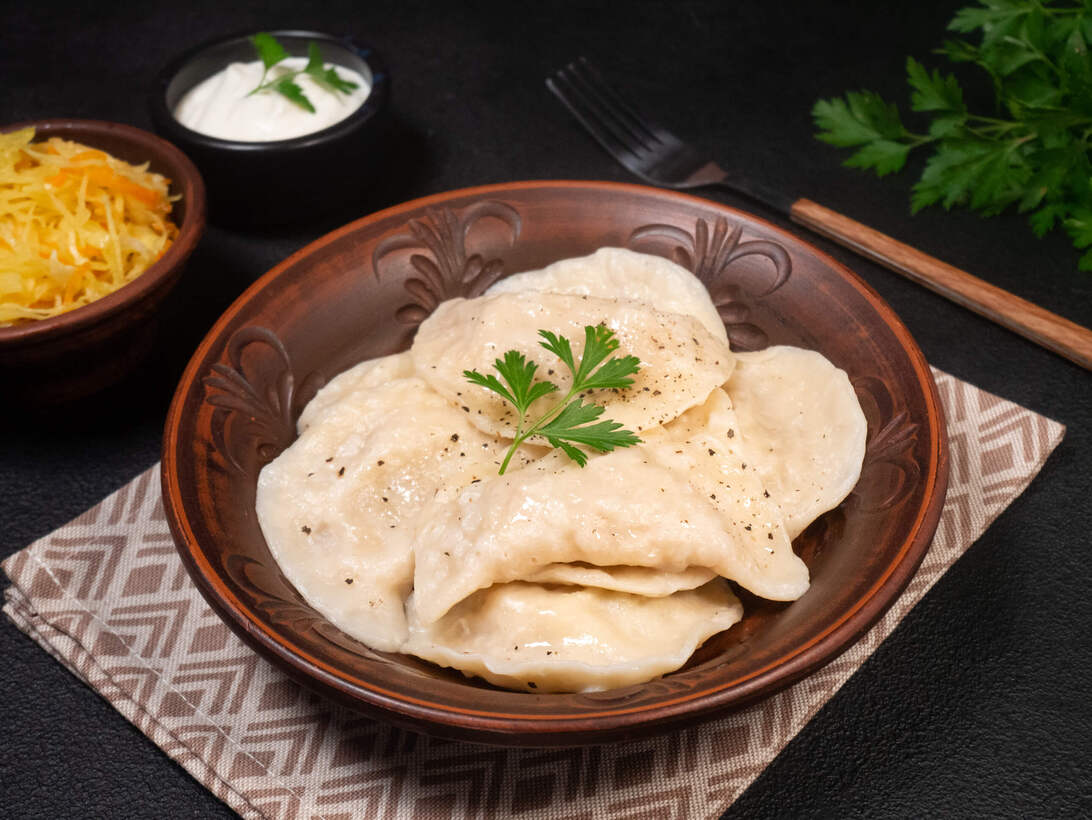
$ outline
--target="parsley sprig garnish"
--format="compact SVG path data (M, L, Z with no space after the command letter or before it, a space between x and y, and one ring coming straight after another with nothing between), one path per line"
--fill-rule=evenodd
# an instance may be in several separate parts
M270 69L290 56L280 42L270 34L263 32L249 38L256 50L263 64L263 73L258 85L247 96L268 90L280 94L311 113L315 113L314 106L294 78L302 74L306 74L319 84L333 92L349 93L358 87L357 83L341 78L334 68L325 68L319 47L315 42L308 43L308 62L302 70L285 72L273 80L265 81Z
M851 92L843 98L817 101L811 114L820 130L816 137L839 147L857 148L844 164L874 171L880 176L902 169L911 150L924 146L932 152L912 193L911 212L939 203L946 209L962 204L989 217L1011 206L1029 214L1032 230L1040 237L1060 223L1082 255L1078 267L1092 271L1092 92L1092 5L1084 3L1065 5L1047 0L985 0L958 11L948 29L963 34L979 32L981 41L949 40L939 51L954 62L974 64L985 72L994 91L995 110L985 114L972 112L956 77L929 70L911 57L906 63L912 110L929 120L926 132L913 132L903 125L897 108L871 91Z
M568 338L540 329L541 346L556 355L571 372L574 381L564 397L534 421L528 420L528 411L533 403L546 396L561 391L557 384L547 381L534 381L538 365L516 350L510 350L494 362L504 384L494 375L484 375L475 370L465 370L464 375L471 382L494 392L513 405L519 414L515 437L499 469L499 474L503 475L514 453L522 443L532 436L543 438L554 448L559 448L582 468L587 462L587 456L577 445L604 452L641 443L632 431L621 429L623 424L610 420L595 421L606 411L602 406L583 402L583 393L598 389L625 389L633 384L630 376L638 372L640 361L636 356L616 357L603 361L620 346L613 331L602 325L585 327L585 345L580 361L576 362Z

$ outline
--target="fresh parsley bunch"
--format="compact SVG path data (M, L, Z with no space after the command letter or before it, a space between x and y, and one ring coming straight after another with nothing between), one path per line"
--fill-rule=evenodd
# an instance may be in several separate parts
M534 402L561 389L550 381L534 381L538 365L516 350L510 350L494 362L504 384L493 375L484 375L475 370L464 370L464 376L470 381L499 395L514 406L520 415L515 436L498 473L503 475L514 453L523 442L532 436L539 436L583 467L587 462L587 455L575 445L585 446L600 452L608 452L617 447L628 447L642 442L633 432L623 429L620 423L610 420L596 421L606 408L581 400L586 392L598 389L625 389L633 384L630 376L638 372L640 360L633 355L603 360L618 349L619 343L609 327L585 326L585 345L579 365L575 361L570 341L549 331L540 330L541 346L556 355L572 373L572 385L563 398L534 421L528 419L528 411Z
M870 91L850 92L843 98L817 101L812 112L820 139L836 146L857 148L844 164L873 170L880 176L902 169L912 149L928 146L932 152L912 193L911 212L939 203L946 209L962 204L989 217L1011 206L1030 214L1031 229L1040 237L1060 223L1078 249L1086 249L1079 261L1080 270L1092 270L1092 166L1089 155L1092 132L1092 61L1088 52L1092 36L1092 3L1065 4L1044 0L980 0L980 4L960 10L947 28L963 34L979 32L979 42L948 40L939 51L955 63L971 63L986 72L994 89L995 109L989 116L970 112L956 76L928 70L912 57L906 60L912 110L924 114L929 122L925 133L910 132L902 123L897 107Z
M319 47L314 41L308 43L308 62L302 70L287 72L273 80L267 82L266 77L271 68L289 57L288 53L277 39L268 33L262 32L249 38L263 64L263 73L258 86L251 91L250 95L268 90L280 94L311 113L315 113L315 108L295 79L299 74L307 74L317 83L333 92L349 93L358 87L357 83L341 78L334 68L325 68Z

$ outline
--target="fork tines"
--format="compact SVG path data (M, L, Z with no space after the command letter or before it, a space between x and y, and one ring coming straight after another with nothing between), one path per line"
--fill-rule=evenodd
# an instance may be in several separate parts
M554 76L546 80L547 86L608 152L614 155L636 173L644 177L644 172L627 164L619 152L628 152L637 160L671 137L637 112L633 105L608 83L590 62L582 57L556 72Z
M713 185L718 185L786 212L793 201L740 173L726 171L708 153L697 148L638 113L637 109L607 82L588 60L580 58L560 70L546 81L548 87L608 153L639 178L652 184L677 189L689 189Z

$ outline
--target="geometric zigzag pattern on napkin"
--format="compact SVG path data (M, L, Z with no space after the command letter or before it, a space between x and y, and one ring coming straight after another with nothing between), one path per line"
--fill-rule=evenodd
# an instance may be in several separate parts
M2 566L14 584L6 592L5 612L28 635L103 696L177 762L243 816L272 818L427 817L717 817L728 807L891 632L910 609L1028 483L1063 436L1062 426L935 370L949 425L952 469L947 501L933 546L906 592L862 639L832 663L792 687L746 710L664 737L597 748L549 750L503 750L430 739L370 721L310 694L246 648L208 608L177 558L160 503L158 467L152 468L74 521L8 559Z

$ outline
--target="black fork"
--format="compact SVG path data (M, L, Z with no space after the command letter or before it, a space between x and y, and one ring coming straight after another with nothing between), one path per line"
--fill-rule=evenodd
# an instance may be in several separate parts
M593 64L582 57L561 69L545 81L547 86L603 147L625 167L644 181L657 186L678 189L687 189L706 186L723 186L787 213L792 201L736 174L731 174L711 158L644 116L619 92L607 82Z

